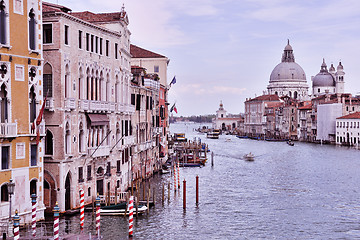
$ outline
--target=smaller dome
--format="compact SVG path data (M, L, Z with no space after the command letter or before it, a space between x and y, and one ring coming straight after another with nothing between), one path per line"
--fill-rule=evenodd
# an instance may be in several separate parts
M334 78L330 73L326 72L320 72L312 79L313 83L312 82L313 87L335 87L335 82Z
M284 50L287 51L293 51L293 50L290 44L289 43L289 38L288 41L287 45L286 45Z
M335 69L333 64L332 63L330 69L329 67L329 72L335 72Z
M338 66L337 67L338 72L339 70L343 70L343 67L340 61Z

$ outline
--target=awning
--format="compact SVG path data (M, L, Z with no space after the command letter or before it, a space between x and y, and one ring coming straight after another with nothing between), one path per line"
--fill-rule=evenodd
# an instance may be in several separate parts
M87 115L89 118L91 125L92 126L99 126L108 124L109 122L108 116L105 114L87 114Z

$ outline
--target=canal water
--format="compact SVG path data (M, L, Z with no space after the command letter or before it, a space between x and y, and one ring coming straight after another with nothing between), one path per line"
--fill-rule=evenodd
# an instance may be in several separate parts
M360 239L360 151L351 148L295 142L295 146L290 146L283 142L270 142L236 138L235 136L221 135L219 139L206 139L206 136L192 130L201 125L188 123L175 123L170 126L171 132L185 132L188 139L200 138L209 145L210 150L214 152L214 166L211 166L210 156L205 168L180 168L181 184L186 179L187 208L183 211L182 188L175 193L172 188L169 200L167 196L167 187L165 193L165 201L162 205L161 196L162 183L174 182L170 175L158 175L150 181L151 187L157 188L156 203L149 213L134 219L134 239L328 239ZM101 220L101 229L104 239L127 239L128 220L122 216L104 216ZM63 227L63 231L78 231L79 217L73 215ZM195 177L199 175L199 206L195 205ZM91 214L87 213L85 231L95 233L94 224L90 224ZM255 162L244 161L242 156L250 152L255 155Z

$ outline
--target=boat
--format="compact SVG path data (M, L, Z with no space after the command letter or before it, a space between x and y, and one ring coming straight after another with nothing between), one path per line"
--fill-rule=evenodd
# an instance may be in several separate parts
M294 146L294 143L290 140L286 142L288 143L287 144L291 146Z
M248 136L236 135L237 139L238 138L244 139L249 138Z
M202 164L198 163L184 163L180 162L179 165L181 167L201 167Z
M115 205L103 206L101 206L100 210L100 214L103 215L125 215L125 209L127 205L127 203L126 202L122 202ZM147 206L143 205L138 205L138 214L141 214L147 211ZM136 213L136 207L134 203L133 211ZM130 214L129 213L129 208L127 208L126 215Z
M249 154L246 154L242 157L247 161L254 161L254 157L256 157L250 152Z
M208 132L207 134L207 138L212 139L219 139L219 134L212 132Z
M185 133L174 133L173 140L176 142L186 142L187 140L187 138L185 138Z

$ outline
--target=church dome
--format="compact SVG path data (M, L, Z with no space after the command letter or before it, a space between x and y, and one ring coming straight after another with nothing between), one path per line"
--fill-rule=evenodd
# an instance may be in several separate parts
M304 71L300 65L295 62L281 62L274 68L270 76L270 82L274 81L283 80L289 80L293 79L298 80L302 80L306 81L306 76Z
M335 87L335 80L333 76L328 72L327 67L327 66L324 60L323 59L323 63L322 63L320 72L312 79L313 83L313 87Z

